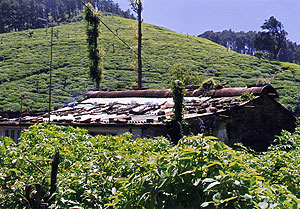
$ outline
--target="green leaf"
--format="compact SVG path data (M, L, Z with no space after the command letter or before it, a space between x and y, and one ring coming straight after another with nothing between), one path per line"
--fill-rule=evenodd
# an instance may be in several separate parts
M219 203L221 198L221 194L222 193L218 192L214 194L212 198L214 202Z
M300 204L300 199L296 197L296 196L292 194L288 194L287 196L289 197L298 204Z
M250 179L250 185L252 186L256 184L257 183L255 175L254 177L253 175Z
M213 161L209 162L209 163L207 167L208 168L212 166L217 165L221 167L222 168L223 168L223 164L217 161Z
M204 207L210 206L208 205L214 202L205 202L201 204L201 207L206 208Z
M183 157L179 159L181 160L192 160L194 158L191 156L186 156L188 157Z
M208 183L215 182L215 179L211 178L205 178L204 180L203 178L203 183Z
M201 181L201 178L197 178L196 180L193 180L193 184L194 186L198 186Z
M227 175L221 170L219 170L219 174L223 177Z
M266 202L261 202L257 205L262 209L267 209L268 207L268 203Z
M195 172L192 170L188 171L186 171L178 175L180 176L193 173Z
M188 147L186 148L185 149L184 147L183 152L190 153L198 153L200 152L192 148Z
M217 151L221 151L223 149L222 145L218 142L214 145L214 147Z
M223 200L223 202L228 202L232 200L239 198L237 197L232 197L230 198L226 198L228 199Z
M19 171L17 169L10 169L7 171L17 174Z
M212 136L205 136L204 139L207 140L217 140L219 138Z
M220 183L216 181L217 182L210 183L204 190L204 192L206 192L211 189L219 185L220 185Z

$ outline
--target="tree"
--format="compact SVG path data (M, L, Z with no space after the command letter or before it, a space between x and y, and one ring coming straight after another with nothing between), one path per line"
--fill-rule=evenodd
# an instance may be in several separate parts
M288 33L284 30L283 24L277 20L274 16L271 16L261 27L261 28L266 31L260 32L258 33L255 38L255 46L257 50L266 50L270 54L271 58L276 59L277 59L286 40L286 37Z
M85 5L85 14L86 26L87 40L88 46L89 68L89 73L92 80L96 82L96 90L99 90L100 84L101 80L102 82L103 67L102 62L103 64L103 54L101 48L100 50L98 46L99 32L100 34L99 25L100 21L99 20L98 13L93 9L92 4L89 3Z
M142 19L141 14L143 9L142 5L142 1L140 0L129 0L131 5L134 12L137 13L138 17L138 89L142 89L142 58L141 54L142 48Z

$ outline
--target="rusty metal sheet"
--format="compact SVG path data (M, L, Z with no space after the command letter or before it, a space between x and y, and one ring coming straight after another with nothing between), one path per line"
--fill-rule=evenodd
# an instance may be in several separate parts
M274 98L278 98L279 97L278 94L275 89L271 86L264 86L260 87L244 88L225 88L217 90L213 90L209 91L208 96L215 97L231 97L240 96L245 92L253 93L255 96L268 95Z

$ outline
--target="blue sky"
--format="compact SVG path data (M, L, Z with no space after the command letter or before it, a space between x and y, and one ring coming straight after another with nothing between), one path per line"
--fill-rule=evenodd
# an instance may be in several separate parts
M192 35L198 35L208 30L219 31L226 29L231 29L235 31L244 31L246 32L250 30L257 31L261 30L260 27L269 16L275 16L278 20L282 22L288 34L288 39L299 44L300 44L300 0L144 0L144 10L142 16L143 16L144 22L157 25L162 26L177 32ZM128 9L129 5L128 0L114 0L123 9Z

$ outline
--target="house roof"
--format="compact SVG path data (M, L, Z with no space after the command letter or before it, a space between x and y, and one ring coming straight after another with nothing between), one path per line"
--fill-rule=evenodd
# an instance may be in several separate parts
M133 97L142 97L159 98L172 97L172 92L170 89L166 89L164 90L142 90L122 91L91 91L84 94L87 98L114 98Z
M157 98L161 98L172 97L172 93L171 89L165 89L163 90L142 90L120 91L91 91L84 94L87 98L113 98L136 97ZM275 89L270 85L265 86L246 88L225 88L217 90L211 90L205 93L206 96L213 97L231 97L240 96L246 92L253 93L254 96L259 96L268 94L270 96L277 98L279 97ZM198 89L199 90L189 90L185 91L186 97L197 97L203 94L203 91Z
M173 114L172 110L174 105L171 90L136 90L138 91L92 92L85 93L86 99L76 102L70 103L66 106L58 109L51 112L51 121L58 124L87 125L125 125L137 126L149 124L154 125L163 124L170 119ZM223 89L210 91L206 97L197 97L200 91L187 91L185 99L185 118L192 118L226 111L236 107L244 106L247 102L240 101L238 97L244 92L251 92L257 97L264 95L278 95L275 89L271 87L237 88ZM48 121L48 114L38 116L34 115L23 116L22 120L22 124L33 124L37 122L44 122ZM15 125L19 125L19 118L0 118L0 124L4 125L6 124Z

